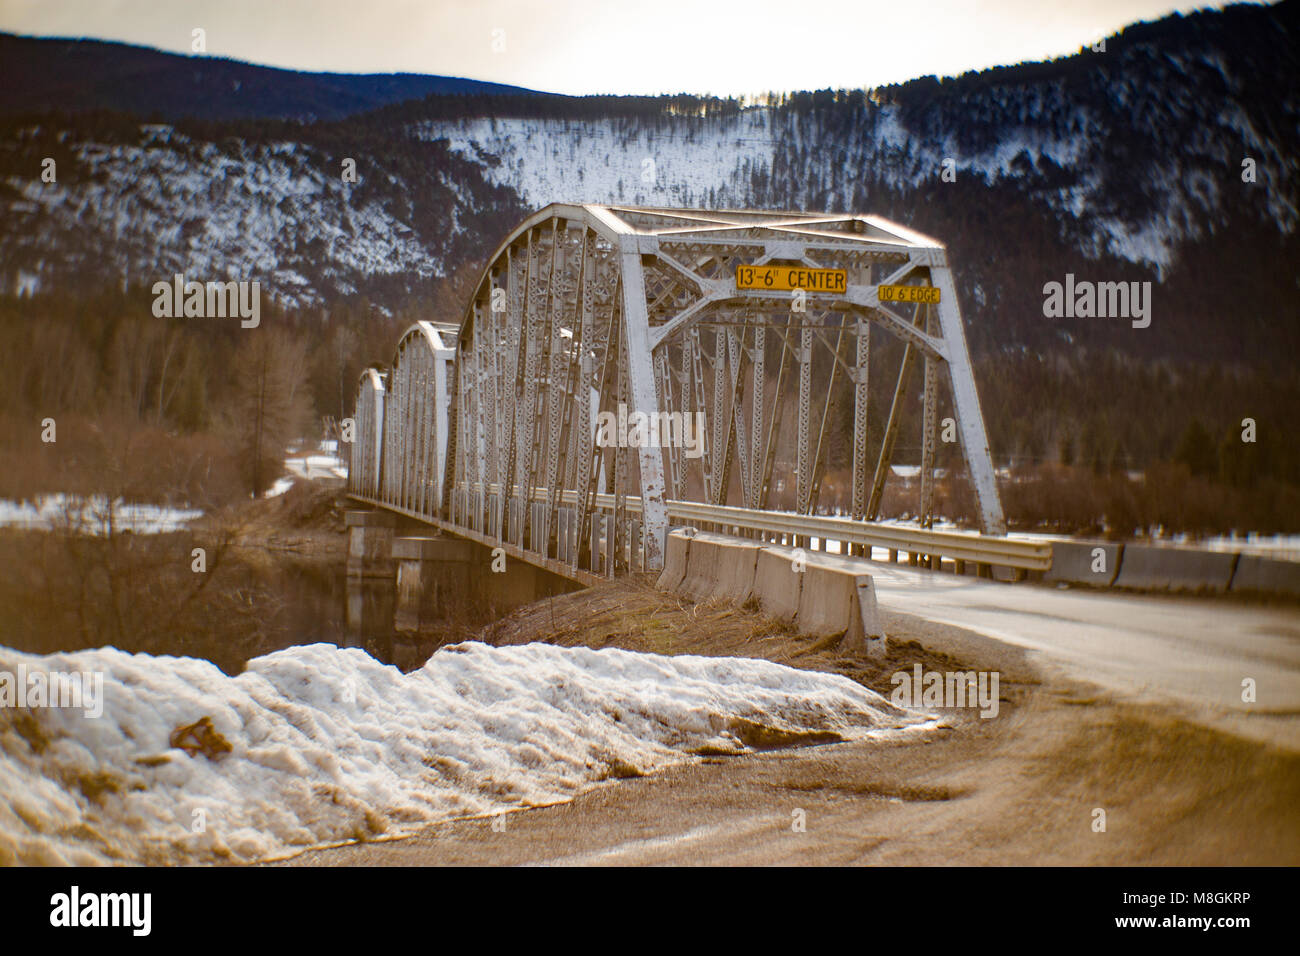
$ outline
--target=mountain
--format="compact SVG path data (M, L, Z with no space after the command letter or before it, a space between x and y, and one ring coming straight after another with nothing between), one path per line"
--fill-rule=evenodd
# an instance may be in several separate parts
M954 254L978 345L1117 344L1144 354L1268 359L1281 342L1294 354L1294 271L1278 265L1300 260L1296 229L1300 216L1300 85L1278 79L1299 74L1300 5L1293 1L1272 8L1240 6L1131 27L1094 50L1052 62L994 69L941 81L929 77L886 89L789 94L763 107L743 108L732 102L547 101L548 112L518 100L490 110L438 101L394 105L380 112L425 140L445 141L459 154L482 163L490 180L517 190L529 206L576 197L634 204L874 211L945 240ZM1153 282L1154 324L1140 332L1118 324L1044 322L1042 286L1069 273L1091 279ZM1247 161L1254 181L1243 181Z
M1183 461L1197 481L1229 475L1237 506L1222 505L1223 488L1152 486L1170 527L1300 528L1300 447L1289 439L1300 405L1297 375L1300 223L1300 0L1269 6L1241 5L1137 24L1074 56L874 89L786 93L757 98L559 96L424 77L343 77L282 71L109 44L0 39L0 362L14 386L12 426L66 408L93 415L107 398L187 432L229 417L229 369L238 341L225 325L153 322L151 284L170 277L259 279L267 311L308 349L308 383L318 414L346 416L360 368L387 356L398 331L415 318L459 319L464 287L505 233L533 209L552 201L873 212L942 239L950 249L992 444L1002 463L1077 462L1100 474ZM1128 319L1048 317L1044 287L1068 279L1150 283L1150 326L1135 329ZM831 439L831 467L844 464L846 422ZM883 335L872 361L897 362L897 344ZM170 366L172 335L184 337L184 375ZM1242 452L1243 419L1257 421L1261 441ZM907 402L903 433L917 435L919 407ZM1052 502L1026 505L1023 516L1061 513ZM1110 505L1083 505L1080 527ZM867 427L874 448L884 422Z
M54 110L73 113L109 109L167 121L198 117L209 119L276 118L310 121L336 119L396 102L429 96L529 92L518 87L451 77L405 74L345 74L297 72L202 55L186 57L134 45L92 40L29 38L0 33L0 117Z
M107 83L95 96L115 112L68 113L86 105L29 51L54 41L8 40L30 52L5 61L14 89L39 90L60 111L9 117L0 128L0 290L22 293L98 283L147 283L176 271L256 276L286 306L317 307L364 294L389 311L419 299L436 279L480 260L525 211L553 200L871 211L942 238L950 247L976 352L1118 349L1137 357L1263 363L1288 362L1300 343L1294 309L1300 193L1300 100L1295 82L1300 0L1272 6L1237 6L1136 25L1075 56L869 90L780 94L758 103L691 97L569 97L506 91L400 99L399 86L385 88L395 101L340 118L290 123L277 116L349 112L359 99L319 104L343 80L87 42L73 45ZM1117 320L1045 318L1043 286L1069 274L1088 280L1152 282L1152 323L1143 330ZM224 119L233 102L222 69L265 75L255 119ZM143 122L140 104L161 74L199 78L170 92L168 123ZM57 161L57 183L41 182L42 161ZM357 162L357 184L339 176L346 157Z
M90 114L77 120L73 136L68 127L44 122L20 127L0 152L0 201L6 225L0 236L0 270L8 291L23 294L60 289L144 285L181 273L195 279L258 278L264 294L286 308L320 307L360 296L392 306L425 296L449 268L477 257L505 222L519 219L527 212L512 190L486 181L477 165L455 154L444 143L419 141L403 136L320 136L299 131L221 125L224 135L202 135L179 125L145 124L118 114ZM56 182L23 174L40 169L43 156L55 160ZM344 161L356 163L356 183L344 180Z

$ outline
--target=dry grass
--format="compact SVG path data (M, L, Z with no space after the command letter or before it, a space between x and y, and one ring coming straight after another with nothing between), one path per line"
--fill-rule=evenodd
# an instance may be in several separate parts
M481 639L497 646L543 641L561 646L611 647L668 655L684 654L760 658L793 667L842 674L886 696L893 690L892 675L917 663L929 670L969 670L962 662L903 636L891 636L887 657L877 660L840 648L841 637L818 638L800 634L787 624L762 615L755 610L719 602L694 603L678 595L658 590L647 576L634 576L570 594L544 600L520 609L482 630Z

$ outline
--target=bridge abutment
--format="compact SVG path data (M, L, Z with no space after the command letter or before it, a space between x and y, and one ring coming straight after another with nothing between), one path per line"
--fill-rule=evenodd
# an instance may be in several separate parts
M520 559L510 558L483 544L446 534L430 536L398 536L393 539L392 554L395 567L395 630L413 633L452 620L487 621L534 601L578 590L582 586Z

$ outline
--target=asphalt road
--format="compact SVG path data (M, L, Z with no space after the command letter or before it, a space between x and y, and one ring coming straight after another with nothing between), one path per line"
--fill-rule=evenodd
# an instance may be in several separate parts
M881 608L963 628L1036 652L1039 664L1058 668L1069 676L1093 682L1133 700L1171 704L1190 719L1300 751L1300 607L1256 604L1225 598L1171 596L1060 588L1025 583L1010 584L870 562L858 562L873 576ZM1245 679L1255 681L1255 702L1243 701Z

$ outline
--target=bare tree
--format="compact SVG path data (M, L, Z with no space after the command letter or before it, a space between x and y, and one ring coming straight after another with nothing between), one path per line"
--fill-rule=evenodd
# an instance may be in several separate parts
M286 446L305 428L311 408L306 386L307 366L304 347L300 341L280 330L260 328L250 334L236 353L234 375L235 401L235 429L239 437L241 458L250 491L255 496L261 494L280 473Z
M192 349L179 330L169 329L163 344L160 370L158 375L156 420L161 424L165 421L165 414L180 384L190 367ZM169 387L168 374L174 361L179 363Z

